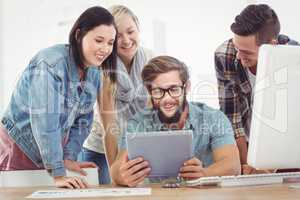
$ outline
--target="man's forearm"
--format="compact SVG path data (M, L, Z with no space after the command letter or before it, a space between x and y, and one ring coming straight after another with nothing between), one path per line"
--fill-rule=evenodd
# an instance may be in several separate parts
M240 160L242 165L245 164L247 164L247 155L248 151L247 142L245 136L240 137L236 138L237 148L238 146L240 156Z
M241 168L238 149L235 145L228 145L221 148L214 150L213 155L214 153L214 160L215 162L207 168L205 168L206 176L216 176L233 175L237 175L241 173Z
M225 158L225 159L218 161L206 168L205 169L205 175L208 176L220 176L233 175L237 175L241 174L241 166L238 159L229 158Z

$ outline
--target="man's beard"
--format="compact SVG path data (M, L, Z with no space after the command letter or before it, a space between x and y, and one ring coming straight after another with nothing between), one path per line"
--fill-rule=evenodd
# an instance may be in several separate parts
M162 123L169 124L178 123L180 119L181 115L184 110L187 103L186 96L185 94L184 97L182 105L178 108L173 116L169 117L166 116L161 109L160 106L156 107L155 105L154 109L158 111L157 112L159 119ZM152 102L153 104L153 101Z

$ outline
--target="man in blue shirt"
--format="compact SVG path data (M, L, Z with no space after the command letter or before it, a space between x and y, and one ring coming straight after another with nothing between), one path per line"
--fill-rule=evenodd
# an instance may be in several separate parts
M179 176L186 179L192 179L209 176L235 175L240 174L240 163L238 150L235 143L233 132L230 122L223 113L200 103L187 102L186 96L190 89L190 84L188 70L185 64L172 57L166 56L159 56L149 61L142 71L142 79L150 95L153 108L145 109L143 113L139 113L132 119L128 123L127 132L122 134L120 142L120 151L116 160L112 165L111 172L114 183L131 187L134 187L143 181L149 174L151 170L150 165L152 164L140 157L129 161L125 143L126 134L155 131L189 129L193 130L193 150L194 156L192 159L185 161L180 169Z

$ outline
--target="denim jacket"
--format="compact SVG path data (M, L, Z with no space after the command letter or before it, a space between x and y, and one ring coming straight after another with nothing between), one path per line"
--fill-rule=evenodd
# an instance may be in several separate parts
M90 130L93 119L93 107L99 91L101 87L101 71L95 67L88 67L86 70L86 78L84 82L80 82L77 67L70 53L70 49L68 45L56 45L39 52L31 61L21 76L14 91L7 109L1 121L10 136L24 153L39 167L46 168L51 176L63 176L66 174L63 160L67 159L72 160L76 160L82 144Z

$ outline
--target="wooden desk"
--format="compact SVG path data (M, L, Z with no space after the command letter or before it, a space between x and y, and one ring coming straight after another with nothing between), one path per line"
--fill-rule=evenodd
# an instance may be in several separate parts
M151 196L123 197L118 197L102 198L105 199L118 199L139 200L144 199L167 200L215 200L219 199L226 200L266 200L270 199L275 200L281 200L300 199L300 189L296 189L288 188L289 184L281 184L277 185L255 186L247 187L243 187L221 188L216 187L196 188L183 188L169 189L161 188L160 185L149 185L149 187L153 187ZM33 192L37 190L42 190L56 189L52 187L33 187L31 188L0 188L0 200L19 200L24 199ZM84 198L87 199L97 199L95 198ZM103 186L106 188L112 186ZM94 187L97 188L104 188L102 187ZM68 200L66 197L64 200ZM80 200L84 200L81 197Z

